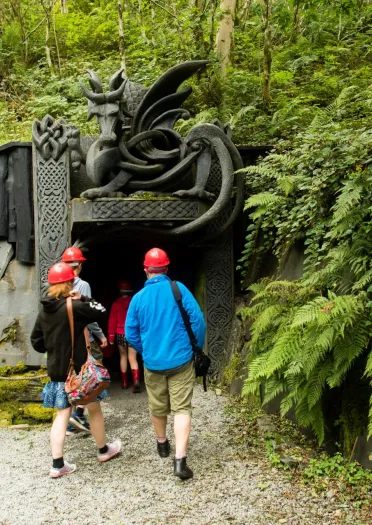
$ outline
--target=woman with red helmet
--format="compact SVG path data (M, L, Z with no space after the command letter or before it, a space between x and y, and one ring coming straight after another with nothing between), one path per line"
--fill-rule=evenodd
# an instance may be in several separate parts
M42 353L47 352L47 369L50 380L45 386L41 395L44 407L57 409L57 414L51 427L50 441L53 461L49 476L54 478L73 473L76 469L76 465L64 461L63 453L66 431L71 413L71 408L65 390L65 383L72 353L70 329L66 303L69 296L72 300L75 339L74 356L75 369L78 374L87 357L84 330L87 324L104 320L106 311L104 307L92 299L82 295L77 290L73 291L73 285L75 274L72 268L63 261L54 265L49 269L48 276L49 289L46 297L41 300L42 307L39 313L31 335L31 344L36 351ZM121 445L119 440L107 445L103 415L99 401L108 395L104 391L95 401L87 405L90 418L90 428L98 449L97 456L98 461L105 462L120 453Z
M131 283L126 280L121 280L118 284L120 296L112 305L109 318L108 329L108 341L112 346L116 341L120 355L120 361L121 381L122 389L128 389L128 375L127 370L129 361L133 379L133 393L140 393L140 373L137 360L137 353L133 348L129 346L125 338L125 331L124 327L127 313L131 299L131 295L133 291Z

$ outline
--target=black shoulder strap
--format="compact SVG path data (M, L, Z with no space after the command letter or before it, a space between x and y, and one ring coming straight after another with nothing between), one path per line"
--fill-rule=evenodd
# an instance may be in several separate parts
M189 316L184 307L182 301L182 295L180 290L176 281L171 281L171 289L181 314L186 330L190 339L191 345L194 352L198 351L195 335L192 329L190 320Z

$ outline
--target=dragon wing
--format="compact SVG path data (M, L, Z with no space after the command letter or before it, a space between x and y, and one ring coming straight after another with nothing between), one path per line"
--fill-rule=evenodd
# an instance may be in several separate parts
M182 83L199 70L205 67L209 62L205 60L196 60L182 63L170 69L157 80L146 93L138 107L133 117L131 128L131 135L132 137L141 132L146 131L152 128L152 124L156 119L158 125L164 126L165 123L172 125L181 115L185 115L185 110L180 107L187 98L191 92L191 88L186 88L177 93L177 90ZM179 117L177 112L173 112L173 119L166 118L165 113L179 108ZM164 113L165 120L161 118Z

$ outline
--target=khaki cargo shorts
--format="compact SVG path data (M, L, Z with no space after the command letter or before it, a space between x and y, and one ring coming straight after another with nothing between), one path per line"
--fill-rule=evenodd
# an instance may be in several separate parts
M149 408L151 415L160 417L168 415L171 411L174 414L186 414L191 415L192 409L191 404L195 379L195 372L193 359L188 366L179 372L172 375L164 375L155 373L145 368L144 373L145 382L149 401Z

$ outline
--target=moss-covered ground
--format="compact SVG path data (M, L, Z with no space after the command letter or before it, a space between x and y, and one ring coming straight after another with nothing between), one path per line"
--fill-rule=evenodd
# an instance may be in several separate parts
M24 424L32 425L49 422L53 419L54 409L44 409L40 401L40 396L43 386L50 380L46 377L38 377L46 374L45 369L31 370L20 361L16 366L0 366L0 427L5 427L13 425Z

